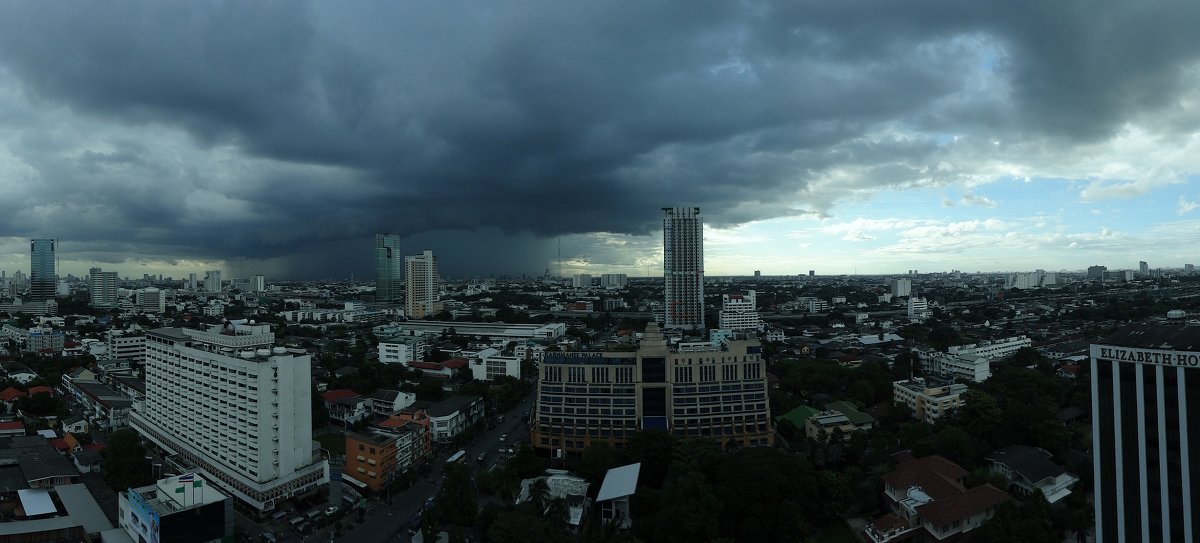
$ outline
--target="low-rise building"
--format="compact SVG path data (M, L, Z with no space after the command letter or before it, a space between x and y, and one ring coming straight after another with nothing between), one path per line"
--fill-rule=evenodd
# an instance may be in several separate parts
M837 411L824 411L807 418L805 428L807 437L824 443L832 441L836 435L840 441L848 441L855 428L847 416Z
M931 377L897 381L893 383L894 403L907 406L912 412L914 418L932 424L947 413L963 405L961 394L969 388L964 384L958 383Z
M472 425L481 420L484 414L484 403L481 397L476 396L456 395L429 406L425 409L431 421L431 431L433 440L438 443L447 442Z
M118 498L118 522L132 541L151 542L187 541L201 543L232 541L234 537L234 509L233 500L195 473L189 473L162 479L153 484L120 492Z
M6 362L0 362L0 366L7 378L17 382L21 385L25 385L38 377L38 374L26 365L15 361L8 361Z
M606 474L596 498L597 503L601 509L601 517L606 523L610 522L615 524L621 530L627 529L631 526L630 501L635 492L640 472L641 462L609 469Z
M23 479L29 488L47 488L57 485L73 484L79 481L79 471L66 457L56 451L47 438L40 435L24 436L12 436L0 442L0 468L15 466L19 468Z
M884 494L891 512L869 523L863 533L872 543L885 543L913 538L926 541L943 541L961 538L965 534L978 528L995 514L996 507L1011 498L1007 493L987 483L969 489L964 486L966 471L952 462L936 455L915 459L906 453L893 471L882 478L885 484Z
M343 477L351 479L374 493L381 493L397 472L397 439L395 435L383 434L368 434L346 433L346 461L343 471Z
M382 416L386 417L398 413L412 404L416 402L416 395L413 393L387 389L378 389L369 395L371 413L377 416Z
M538 480L544 480L548 490L547 494L550 501L560 499L565 501L567 509L567 527L573 532L577 531L586 515L590 505L590 500L587 496L587 490L590 485L587 481L564 470L547 469L543 476L522 480L521 487L516 503L520 504L531 500L533 488Z
M1008 490L1022 496L1029 496L1036 490L1041 492L1049 503L1056 503L1068 496L1079 478L1052 461L1050 453L1043 449L1022 445L1011 445L990 454L991 472L1003 476L1009 483Z
M991 375L989 358L980 355L963 353L959 354L944 353L932 350L918 352L923 369L926 373L952 379L962 379L977 382L986 381Z
M953 355L974 355L982 357L989 361L997 360L1014 354L1022 348L1032 347L1032 340L1023 335L1012 337L978 342L980 343L952 346L947 349L947 353Z
M145 361L146 343L146 338L144 331L140 330L110 331L107 336L108 356L115 359L129 360L140 364Z
M450 378L453 374L453 370L447 366L439 363L419 361L408 362L408 367L418 370L427 375L443 378Z
M487 381L493 380L505 376L519 379L521 375L521 366L522 358L515 356L504 356L499 350L491 348L480 351L468 359L468 363L473 379Z
M129 425L129 417L134 401L130 398L113 390L107 386L96 381L77 380L71 382L68 391L83 408L83 414L93 424L97 427L111 430Z
M387 339L380 340L377 346L378 358L381 363L392 364L392 363L405 364L423 359L427 355L426 342L419 336L395 336Z

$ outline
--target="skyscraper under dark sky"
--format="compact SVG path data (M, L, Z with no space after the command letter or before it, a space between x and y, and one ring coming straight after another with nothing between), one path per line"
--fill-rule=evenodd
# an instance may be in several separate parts
M404 258L399 250L400 242L400 236L392 234L376 234L375 241L376 302L393 303L400 301L403 290L402 284L404 277Z
M29 296L29 301L42 301L55 298L57 278L56 273L55 249L56 241L52 239L31 239L31 266Z
M704 286L703 224L699 207L664 208L664 270L665 292L665 328L701 329L705 326L703 306Z

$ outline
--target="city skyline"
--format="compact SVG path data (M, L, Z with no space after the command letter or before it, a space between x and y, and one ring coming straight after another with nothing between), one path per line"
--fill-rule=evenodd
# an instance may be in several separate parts
M431 248L450 275L537 274L563 256L562 274L612 272L644 277L663 267L656 208L685 200L705 210L708 275L897 273L907 269L1003 271L1081 269L1100 262L1113 268L1174 267L1200 260L1194 241L1200 227L1200 37L1183 23L1198 6L961 5L788 3L565 6L532 2L507 5L502 13L468 3L419 9L395 4L196 4L181 18L175 5L90 6L67 10L32 2L5 5L0 34L0 270L26 270L29 238L61 238L61 272L84 276L91 267L185 277L189 272L222 269L228 278L262 274L274 278L372 277L371 237L378 232L402 232L403 255Z

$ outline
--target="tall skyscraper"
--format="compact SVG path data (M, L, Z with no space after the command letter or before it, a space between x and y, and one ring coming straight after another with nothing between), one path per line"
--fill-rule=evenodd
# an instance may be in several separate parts
M902 297L911 295L911 279L892 279L890 285L891 293L893 297Z
M117 272L105 272L100 268L91 268L89 272L88 284L90 297L90 306L97 308L112 308L117 307L118 301L118 293Z
M703 329L705 325L703 300L704 290L703 224L698 207L661 208L664 212L664 270L665 292L665 328Z
M1139 272L1143 275L1148 275L1150 270L1147 261L1139 261Z
M1189 408L1200 406L1200 327L1136 325L1119 329L1090 348L1093 441L1095 541L1101 543L1124 541L1193 541L1200 537L1200 509L1195 501L1200 498L1200 416L1191 414Z
M274 347L275 337L268 325L224 324L204 330L161 328L146 332L145 400L135 405L129 424L143 436L171 453L176 459L254 511L264 512L291 498L313 495L329 479L327 462L312 448L310 355L291 355L282 347Z
M197 275L196 273L190 273L188 281L188 289L193 292L197 290L198 286Z
M31 239L31 268L28 301L40 301L51 300L55 298L57 287L55 251L56 240L50 239Z
M261 274L253 276L251 283L251 290L254 292L264 292L266 289L265 280L265 276Z
M437 259L429 249L418 255L404 257L406 275L405 280L405 306L406 316L410 318L421 318L441 311L439 274Z
M395 303L400 301L403 290L402 284L405 274L404 263L399 250L400 236L393 234L376 234L375 241L376 301L383 303Z

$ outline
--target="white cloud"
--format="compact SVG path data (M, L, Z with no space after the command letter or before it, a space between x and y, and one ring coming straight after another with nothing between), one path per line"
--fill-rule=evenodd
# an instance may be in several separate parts
M860 217L852 221L822 226L818 230L826 234L837 235L842 235L841 239L848 241L869 241L877 238L871 233L901 230L915 227L929 221L922 221L910 219L868 219Z
M1184 197L1180 195L1177 206L1177 213L1180 215L1184 215L1190 213L1199 207L1200 207L1200 203L1188 200Z
M994 208L997 206L996 202L985 196L976 195L971 193L965 193L960 200L964 205L974 205L989 208Z

